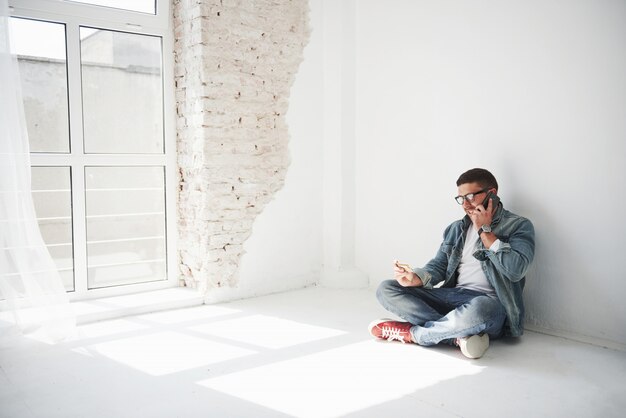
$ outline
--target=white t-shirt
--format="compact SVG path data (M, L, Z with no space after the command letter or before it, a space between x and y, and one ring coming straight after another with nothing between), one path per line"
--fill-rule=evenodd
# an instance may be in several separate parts
M465 288L482 292L488 294L495 294L495 291L488 281L480 263L473 255L477 248L479 237L477 232L472 224L468 229L463 250L462 258L458 270L457 287ZM491 246L489 250L495 252L497 251L500 245L500 241L496 240Z

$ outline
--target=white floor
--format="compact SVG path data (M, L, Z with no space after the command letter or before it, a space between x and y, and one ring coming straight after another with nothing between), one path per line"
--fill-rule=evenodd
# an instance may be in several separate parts
M467 360L453 347L424 348L414 345L371 340L366 330L370 320L385 314L376 302L372 291L309 289L223 304L134 316L79 326L77 338L52 346L5 331L0 336L0 417L329 417L540 417L623 417L626 410L626 353L530 332L517 341L495 341L481 360Z

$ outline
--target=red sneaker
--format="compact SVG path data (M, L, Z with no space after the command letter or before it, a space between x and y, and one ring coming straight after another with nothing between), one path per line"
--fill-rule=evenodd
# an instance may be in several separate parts
M376 320L370 323L369 328L370 335L380 339L386 339L390 341L396 340L404 343L409 342L413 342L410 330L413 325L408 322L397 321L385 318Z

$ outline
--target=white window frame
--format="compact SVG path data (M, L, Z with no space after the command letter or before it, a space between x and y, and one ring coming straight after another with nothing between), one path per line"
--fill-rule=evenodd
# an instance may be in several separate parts
M31 166L70 166L72 178L72 207L74 270L75 291L68 293L71 300L81 300L142 292L178 286L177 225L176 219L177 173L173 65L173 32L170 15L170 0L156 0L158 14L154 15L60 0L9 0L10 16L65 24L66 34L70 146L71 154L47 153L31 153ZM80 44L79 31L81 26L93 27L124 32L159 36L162 40L164 154L84 154L83 131ZM166 253L167 280L152 282L88 289L87 263L86 206L84 172L86 166L165 166Z

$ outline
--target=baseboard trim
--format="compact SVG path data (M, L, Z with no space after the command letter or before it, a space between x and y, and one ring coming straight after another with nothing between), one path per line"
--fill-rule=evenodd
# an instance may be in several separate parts
M624 352L626 352L626 344L621 343L601 338L584 335L566 331L549 329L534 325L525 325L525 330L547 335L559 337L575 341L592 345Z

